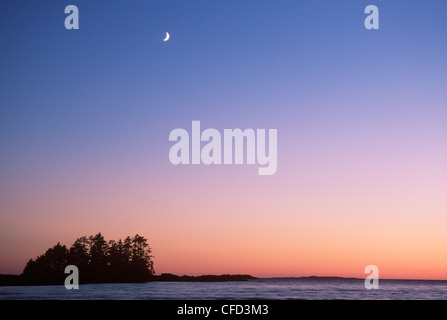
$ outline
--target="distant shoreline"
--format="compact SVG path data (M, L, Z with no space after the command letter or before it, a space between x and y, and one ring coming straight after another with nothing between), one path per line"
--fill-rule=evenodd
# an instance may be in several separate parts
M159 275L154 275L148 278L142 279L138 281L92 281L84 282L80 281L80 284L118 283L135 283L158 282L217 282L240 281L245 281L254 279L258 279L250 275L243 275L239 274L235 275L226 274L218 275L210 275L190 276L184 275L182 276L166 273ZM19 286L50 285L56 285L63 284L63 281L48 281L40 279L34 279L26 278L21 275L0 274L0 286Z
M193 276L183 275L181 276L168 273L164 273L160 275L155 275L150 278L139 281L114 281L82 282L79 284L90 284L135 283L160 282L221 282L259 280L299 280L332 281L343 280L364 281L364 278L331 276L312 276L290 277L262 277L260 278L249 275L238 274L234 275L227 274L217 275L207 275ZM48 282L34 279L24 279L23 275L0 274L0 286L34 286L57 285L63 284L63 281L56 282L52 281ZM380 281L416 281L439 282L447 282L447 280L431 279L380 279Z

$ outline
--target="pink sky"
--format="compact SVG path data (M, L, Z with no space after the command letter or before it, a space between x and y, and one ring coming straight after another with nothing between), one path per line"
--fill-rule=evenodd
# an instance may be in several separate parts
M27 173L21 182L11 188L2 203L2 211L11 213L1 217L0 273L20 273L29 258L34 258L59 241L69 247L77 237L100 232L109 240L136 234L144 235L152 246L157 273L192 274L248 273L257 276L282 276L327 275L364 277L363 268L371 263L379 267L381 278L398 278L447 279L447 201L445 195L447 191L445 154L431 138L438 133L434 130L410 143L400 144L398 133L379 144L374 144L374 139L345 140L336 145L323 145L317 138L312 142L294 142L291 137L280 140L277 173L272 176L258 176L256 165L228 166L173 166L168 163L152 168L136 162L123 165L122 160L105 163L47 169L53 176L44 171Z

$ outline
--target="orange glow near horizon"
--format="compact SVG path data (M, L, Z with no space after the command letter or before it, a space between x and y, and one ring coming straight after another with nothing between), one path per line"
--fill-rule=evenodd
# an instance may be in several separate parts
M20 273L29 258L34 258L59 241L69 247L77 237L101 232L107 240L123 238L137 233L147 238L153 250L156 273L193 274L249 274L259 277L288 276L326 276L365 277L364 267L371 264L378 266L381 278L436 279L447 279L447 256L446 219L442 202L431 201L430 207L424 199L437 196L431 192L415 197L407 196L414 191L408 186L402 193L389 195L387 190L369 188L369 196L358 194L351 201L351 196L358 192L353 188L329 191L332 185L317 190L307 189L281 175L263 181L249 170L233 173L244 178L230 188L232 178L228 176L228 167L219 172L209 172L206 178L194 181L195 169L178 179L166 174L165 179L155 187L149 183L141 185L132 181L150 181L149 176L135 180L130 169L115 188L106 187L110 178L88 176L95 184L72 184L68 190L36 190L13 209L19 212L34 212L21 222L20 215L4 217L2 222L10 226L20 225L22 237L19 251L8 251L8 246L15 235L13 230L2 230L0 248L8 263L2 262L2 273ZM289 193L276 188L277 184L288 185Z

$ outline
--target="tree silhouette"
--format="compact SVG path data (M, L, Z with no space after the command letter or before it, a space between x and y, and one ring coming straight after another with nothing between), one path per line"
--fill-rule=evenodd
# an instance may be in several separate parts
M63 279L64 271L65 267L68 265L69 257L69 252L66 246L62 245L58 242L54 247L48 249L44 254L39 256L34 260L30 259L26 265L23 273L24 277L30 278L35 280L36 282L43 281L50 283Z
M77 268L83 268L87 267L90 261L89 248L90 243L87 237L84 236L77 239L76 240L73 244L69 250L69 256L68 260L69 264L76 265L79 267Z
M154 269L153 268L153 263L151 259L152 257L151 253L151 249L147 243L147 239L143 237L136 234L132 241L132 255L131 266L134 271L140 273L145 271L143 270L149 270L153 273Z
M155 273L152 259L151 250L146 238L137 234L132 238L128 236L123 242L120 238L118 241L112 240L106 241L101 233L87 237L85 236L78 238L69 249L64 245L58 243L53 247L49 249L42 255L38 256L35 260L31 259L27 262L22 275L29 283L42 283L47 284L62 283L65 277L64 270L67 265L75 265L79 268L80 280L81 283L109 282L139 282L151 280Z
M107 243L101 233L98 233L97 235L89 237L90 248L89 252L90 256L89 270L90 276L96 279L101 279L107 276L107 269L108 259L107 254L108 248Z

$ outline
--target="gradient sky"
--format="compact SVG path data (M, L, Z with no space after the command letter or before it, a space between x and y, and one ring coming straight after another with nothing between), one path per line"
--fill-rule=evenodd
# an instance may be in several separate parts
M197 274L248 273L257 276L284 276L327 275L364 277L365 265L377 265L382 278L447 279L447 2L439 0L348 1L134 1L8 1L0 1L0 273L20 274L29 258L34 258L59 241L69 247L77 237L101 232L108 241L139 233L149 239L157 273ZM172 165L169 161L169 132L177 127L191 130L191 120L200 120L203 129L249 128L278 129L278 170L274 176L258 176L257 165ZM380 7L380 30L364 29L364 9L370 3ZM64 8L71 3L79 6L80 30L66 30ZM163 42L165 32L170 32L171 40Z

